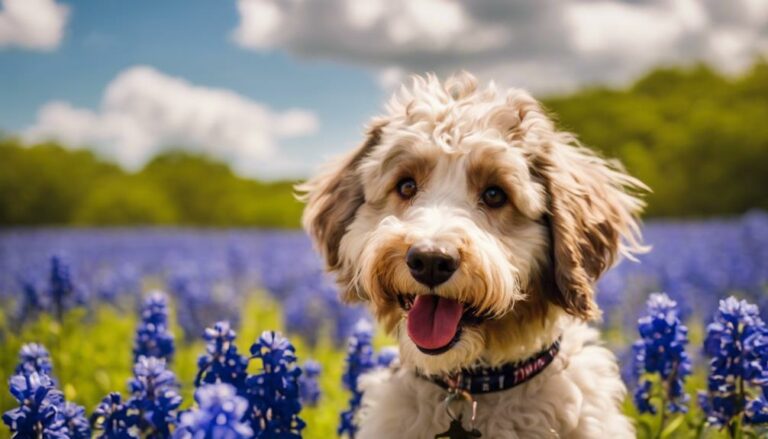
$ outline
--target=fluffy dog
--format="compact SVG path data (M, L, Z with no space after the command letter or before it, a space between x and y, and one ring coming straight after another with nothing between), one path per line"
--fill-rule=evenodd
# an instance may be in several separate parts
M617 259L643 250L637 216L644 205L638 196L646 187L616 164L603 159L579 145L573 135L558 131L539 103L523 90L480 89L473 76L463 73L442 82L432 75L414 78L411 88L403 88L389 102L385 115L372 121L362 145L299 188L307 202L303 222L339 283L346 302L367 301L377 319L399 341L400 367L365 375L359 382L364 391L363 407L357 417L360 438L431 438L458 425L465 435L444 437L529 438L550 437L572 438L633 437L633 427L620 409L625 393L614 356L599 344L598 334L585 323L600 316L594 297L594 283ZM491 373L495 390L474 392L467 382ZM520 375L520 382L508 385L516 375L493 375L501 369Z

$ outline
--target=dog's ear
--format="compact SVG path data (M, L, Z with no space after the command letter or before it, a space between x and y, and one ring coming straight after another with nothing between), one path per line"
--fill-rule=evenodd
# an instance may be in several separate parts
M305 183L295 187L300 199L306 203L302 219L303 226L313 240L325 260L327 269L337 275L337 279L341 285L349 285L342 293L342 299L349 302L360 300L359 294L353 290L351 283L352 274L349 267L345 267L339 253L339 245L358 209L365 200L363 186L357 171L358 165L380 141L381 131L386 122L376 120L367 131L365 141L352 152L329 164L327 169Z
M637 195L648 189L643 183L627 174L618 162L610 162L599 157L591 151L579 145L571 135L563 133L553 133L549 139L545 137L534 155L533 171L543 180L548 196L548 213L544 219L550 230L550 270L545 270L544 290L550 300L561 306L567 313L586 320L598 318L600 313L594 298L594 285L601 274L613 265L620 254L631 258L632 254L647 251L641 242L638 217L644 205Z

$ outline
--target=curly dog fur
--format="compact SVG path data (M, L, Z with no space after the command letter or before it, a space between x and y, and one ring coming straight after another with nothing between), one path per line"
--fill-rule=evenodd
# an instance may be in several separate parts
M360 438L432 438L449 424L446 412L440 406L446 391L421 376L450 374L474 366L496 366L528 358L562 336L562 351L542 373L519 386L501 392L478 395L477 428L488 438L555 437L583 438L634 436L634 428L620 410L625 393L614 356L599 343L597 332L585 325L600 315L594 296L594 283L620 257L643 251L637 218L644 205L637 195L647 188L616 164L579 145L574 136L558 130L537 101L522 89L500 90L492 84L481 89L472 75L461 73L442 82L433 75L414 78L412 87L404 87L390 100L385 114L372 121L362 145L299 188L307 204L303 221L349 302L366 301L379 322L399 341L400 367L373 373L360 379L365 398L358 417ZM408 330L408 304L425 294L458 303L479 318L462 324L454 343L439 353L423 350ZM458 264L448 280L431 286L416 278L407 261L409 250L421 246L439 250ZM490 187L501 203L490 204L484 197ZM408 181L406 197L400 189Z

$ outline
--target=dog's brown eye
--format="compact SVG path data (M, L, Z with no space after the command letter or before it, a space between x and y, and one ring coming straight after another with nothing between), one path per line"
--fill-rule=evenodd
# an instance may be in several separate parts
M418 189L415 181L411 178L405 178L400 180L397 184L397 189L398 195L404 199L409 199L416 195Z
M482 200L484 204L491 208L498 208L503 206L507 201L507 196L505 192L500 188L496 186L491 186L484 191L482 195Z

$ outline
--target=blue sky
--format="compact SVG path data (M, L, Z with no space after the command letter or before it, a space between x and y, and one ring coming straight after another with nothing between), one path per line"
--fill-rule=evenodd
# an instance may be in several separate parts
M585 1L332 0L300 2L277 0L0 0L0 130L19 135L31 142L52 138L74 147L87 147L132 169L173 143L227 160L242 174L266 178L303 176L328 157L348 149L358 141L365 122L379 111L389 92L411 72L435 71L443 75L463 68L506 85L523 86L541 94L570 91L587 84L623 85L654 66L705 61L727 72L737 72L768 50L768 0L733 0L726 8L693 0Z
M149 65L169 75L181 77L195 84L231 90L279 110L295 107L311 110L318 115L321 131L313 135L281 142L286 154L311 154L316 161L355 145L365 121L378 110L385 95L368 69L322 60L304 60L278 50L271 50L263 53L250 51L232 43L230 34L238 22L235 3L218 0L109 0L87 1L60 1L71 7L71 18L62 42L56 50L43 52L16 48L0 49L0 130L16 133L33 124L38 110L50 100L62 100L79 107L97 109L105 88L119 73L135 65Z

